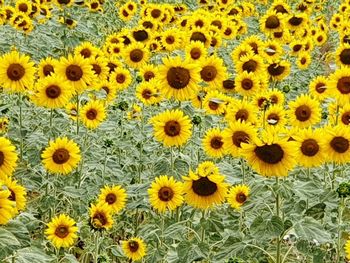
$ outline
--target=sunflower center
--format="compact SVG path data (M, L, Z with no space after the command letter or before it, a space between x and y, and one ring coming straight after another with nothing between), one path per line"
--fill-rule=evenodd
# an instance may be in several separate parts
M174 192L173 192L172 188L168 187L162 187L158 192L158 196L161 201L167 202L171 200L172 200L173 196L174 196Z
M53 99L55 99L59 97L61 93L61 88L59 86L55 85L51 85L47 87L45 91L48 98Z
M107 194L107 195L105 199L106 202L110 205L115 203L117 199L116 195L114 193L111 193Z
M312 157L312 156L316 155L319 151L319 146L316 140L312 139L308 139L303 141L301 146L301 150L304 155Z
M142 50L138 49L135 49L130 52L130 57L131 61L136 62L140 62L143 58L144 55Z
M71 81L78 81L82 78L83 74L83 72L80 66L76 65L69 65L66 69L66 74L67 78Z
M5 157L4 153L1 151L0 152L0 166L4 163Z
M168 38L167 36L165 40L167 44L173 44L175 42L175 38L172 36L168 36Z
M273 144L269 145L257 146L254 151L257 157L263 161L264 162L270 164L276 164L280 162L283 158L284 154L284 152L282 148L279 144Z
M305 57L304 57L302 58L301 58L300 62L302 65L306 64L307 61Z
M209 196L213 194L217 191L217 184L211 181L206 177L201 177L200 179L193 181L192 186L193 191L200 196Z
M217 110L219 107L219 103L215 102L211 100L210 100L208 104L209 108L212 110Z
M341 120L343 124L348 125L350 124L350 113L349 111L344 113L343 113L341 117Z
M150 90L146 89L144 91L143 89L142 96L142 97L146 99L150 99L152 95L152 92Z
M192 34L190 40L191 41L199 41L203 43L205 43L207 40L206 36L203 33L199 32L195 32L193 33Z
M272 64L268 66L268 71L270 75L274 76L278 76L282 74L284 72L285 68L284 66L279 65L275 63Z
M26 13L28 11L28 7L27 4L23 3L21 3L18 7L19 11Z
M139 249L139 245L137 241L132 240L128 242L128 246L130 250L130 251L134 253L135 252Z
M102 70L100 66L96 64L92 64L92 69L98 76L102 71Z
M267 116L267 120L270 125L276 125L278 122L280 118L279 117L276 113L272 113Z
M55 235L62 239L68 236L69 234L69 232L68 227L64 225L61 225L57 227L55 231Z
M133 32L133 36L135 40L141 42L147 39L148 39L148 35L147 31L143 30L140 30Z
M204 22L201 20L199 20L195 22L195 26L197 27L201 27L200 28L204 26Z
M231 28L227 28L224 32L224 33L226 36L230 36L232 32L232 29Z
M10 65L7 70L7 75L9 79L13 81L17 81L21 79L24 75L25 74L25 70L23 66L17 63L14 63Z
M273 34L275 38L281 38L283 35L283 31L281 32L274 32Z
M292 25L294 26L298 26L299 25L303 22L303 18L299 17L292 16L294 17L290 18L288 22Z
M243 193L241 192L237 194L236 197L236 201L241 204L242 204L247 200L247 196Z
M116 79L116 81L120 84L124 83L126 79L125 75L123 74L117 74Z
M210 142L210 144L213 149L218 149L222 148L223 144L222 137L216 136L212 138Z
M338 153L344 153L348 150L349 146L349 142L346 138L339 136L337 136L332 139L330 143L331 147Z
M102 89L107 93L105 94L109 94L110 93L110 89L106 86L103 86Z
M153 23L149 21L145 21L145 23L144 21L142 25L144 26L142 27L149 28L153 28Z
M90 120L92 120L96 119L96 118L98 114L97 110L95 109L91 109L87 111L86 114L86 118Z
M235 115L235 118L238 122L238 120L242 121L246 121L247 120L249 116L249 112L245 109L241 109L237 111Z
M174 137L180 134L181 129L181 125L176 121L172 120L167 122L166 123L164 127L164 131L166 134L167 135L171 137Z
M69 160L70 156L69 151L67 149L61 148L59 149L58 149L54 152L52 157L54 162L57 164L63 164L67 162Z
M280 22L277 16L273 15L271 16L269 16L266 20L265 24L266 28L273 29L275 29L279 27L280 26Z
M310 118L311 114L311 108L310 110L309 106L305 105L300 105L302 106L297 107L295 111L295 115L298 120L301 121L306 121Z
M192 59L196 59L195 60L200 58L201 56L201 52L200 48L195 48L197 47L193 48L192 48L190 52L190 55Z
M349 94L350 92L350 77L346 76L341 78L338 80L337 86L337 89L343 94Z
M87 48L85 48L81 50L80 53L84 58L89 58L92 54L91 50Z
M316 93L320 93L320 94L326 91L326 84L324 83L317 83L316 88L315 86L315 90L318 92Z
M242 68L243 70L249 72L247 73L252 72L253 72L257 69L258 63L254 60L250 60L244 63Z
M214 80L217 74L217 69L213 66L207 66L203 67L203 68L200 73L201 77L203 80L208 82Z
M215 26L220 29L222 28L222 23L218 20L214 20L211 24Z
M250 136L246 133L242 131L237 131L233 133L232 137L232 141L234 145L240 148L241 147L241 143L248 143L249 137Z
M282 13L283 14L288 13L286 9L285 9L283 5L279 5L275 6L274 10L278 13Z
M152 71L148 71L144 73L144 77L145 81L148 81L156 76L154 74Z
M44 76L47 76L54 72L54 67L51 65L45 65L43 68L43 72Z
M178 89L182 89L186 87L189 84L190 80L190 74L189 70L182 67L172 67L168 70L167 75L167 80L169 85L173 88Z
M253 81L250 79L245 79L243 80L241 85L244 90L248 90L252 89L253 85Z
M16 195L14 191L10 189L9 188L10 194L11 195L7 198L11 201L16 201Z
M235 88L235 84L233 80L224 80L223 83L223 88L227 90L233 90Z
M69 4L70 2L70 0L58 0L58 3L61 4Z
M161 11L158 9L154 9L151 11L151 15L153 18L157 18L161 15Z
M100 225L103 226L107 224L107 219L105 214L103 213L96 213L93 217L94 222L95 220L99 221Z
M299 44L295 44L297 45L294 45L292 49L293 49L294 52L298 52L302 47L303 46Z

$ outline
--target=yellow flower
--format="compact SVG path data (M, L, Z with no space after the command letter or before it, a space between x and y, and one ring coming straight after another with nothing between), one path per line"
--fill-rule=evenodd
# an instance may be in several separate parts
M17 166L17 162L18 156L15 150L15 148L7 138L1 137L0 138L0 179L4 179L11 176Z
M98 229L110 229L113 225L114 222L112 216L112 208L106 203L102 204L98 204L96 205L92 204L89 210L90 217L90 221L93 228Z
M23 211L26 205L26 189L22 186L18 184L16 180L12 180L11 178L7 177L2 180L3 186L5 186L10 192L10 194L8 198L11 201L15 202L15 205L14 210L16 214L20 211Z
M9 190L5 190L4 189L0 190L0 225L8 224L6 223L15 216L16 212L15 208L15 204L14 202L10 200L11 193Z
M123 50L122 55L127 65L133 68L139 68L148 61L149 57L149 53L144 44L139 42L135 42L135 43L129 45Z
M47 239L51 241L55 247L59 248L63 247L66 248L71 247L74 243L78 236L77 237L78 228L75 221L67 215L63 214L60 214L60 215L53 218L52 219L47 225L47 229L45 231L46 236L47 234Z
M122 242L122 249L125 255L130 259L134 261L137 261L143 258L146 254L146 245L142 239L137 237L134 237Z
M136 96L143 104L148 105L152 105L158 103L163 99L158 88L157 81L154 79L152 79L147 82L143 82L137 86L136 91Z
M221 132L219 128L212 128L207 131L203 139L202 140L202 147L207 155L211 157L218 158L222 157L225 154L224 145L223 135L222 130Z
M238 185L231 187L227 195L227 200L229 204L230 204L232 208L239 210L241 207L247 200L249 196L250 190L249 186L245 185Z
M114 186L106 186L102 189L100 194L98 198L99 205L107 204L112 210L113 213L117 213L120 211L125 207L127 196L125 189L118 185Z
M91 101L90 101L82 107L80 113L80 117L84 125L89 129L95 129L99 126L100 126L102 122L106 119L106 110L104 104L101 100L93 100Z

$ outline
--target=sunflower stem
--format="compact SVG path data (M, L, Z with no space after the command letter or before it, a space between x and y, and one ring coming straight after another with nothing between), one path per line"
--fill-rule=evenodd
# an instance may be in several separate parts
M201 242L204 242L205 238L205 227L204 223L206 219L205 216L206 218L206 210L204 210L202 211L201 226Z
M79 95L80 94L76 93L77 97L76 108L77 112L76 121L76 134L79 135L79 101L80 103L79 99Z
M174 155L173 151L173 147L170 147L170 158L171 172L173 176L174 174L174 158L173 153Z
M279 177L276 177L276 191L275 195L276 201L276 216L279 217L280 217L280 202L279 185ZM280 235L277 236L276 253L276 263L281 263L281 240Z
M52 127L53 121L53 109L51 109L50 112L49 128L50 129L49 138L49 142L52 134L53 137Z
M344 197L341 197L340 202L338 206L338 232L337 247L336 258L336 262L340 262L341 246L342 227L342 221L343 211L345 204L345 202Z
M94 239L95 244L94 263L98 263L99 253L100 238L99 233L100 232L96 231L95 236L95 241Z
M246 176L245 171L245 162L243 158L241 158L241 164L242 178L242 184L245 184L246 179L245 176Z
M23 131L22 114L22 94L20 94L19 97L19 116L20 132L20 160L22 163L23 159Z

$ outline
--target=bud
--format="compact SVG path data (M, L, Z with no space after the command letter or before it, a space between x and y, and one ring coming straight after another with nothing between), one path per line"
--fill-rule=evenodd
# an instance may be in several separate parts
M338 193L339 197L345 197L350 196L350 184L348 183L341 183L338 187L336 191Z
M290 87L286 85L283 87L283 92L285 93L289 93L290 91Z
M195 125L199 125L201 122L201 117L199 116L194 116L192 120L192 123Z

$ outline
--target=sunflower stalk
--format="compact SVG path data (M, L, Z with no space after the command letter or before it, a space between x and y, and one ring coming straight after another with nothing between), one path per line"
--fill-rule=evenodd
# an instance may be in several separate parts
M79 95L77 92L76 94L77 101L76 104L77 102L76 107L77 112L76 125L76 134L79 135L79 101L80 103L79 99Z
M275 199L276 205L276 216L279 217L280 217L280 202L279 185L279 177L276 177L276 191L275 195L276 201ZM280 235L277 236L276 253L276 263L281 263L281 239Z
M22 101L23 97L21 93L19 96L19 117L20 133L20 160L22 163L23 159L23 127L22 116L23 118L22 113Z
M342 227L342 222L343 212L345 205L345 201L344 197L341 197L340 202L338 206L338 230L337 247L336 258L336 262L340 262L340 256L342 248L341 245Z
M205 227L204 223L206 220L206 210L204 210L202 211L201 226L201 242L204 242L205 238Z
M94 240L95 244L94 263L98 263L99 254L100 240L100 232L98 231L95 232Z

